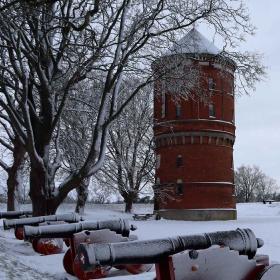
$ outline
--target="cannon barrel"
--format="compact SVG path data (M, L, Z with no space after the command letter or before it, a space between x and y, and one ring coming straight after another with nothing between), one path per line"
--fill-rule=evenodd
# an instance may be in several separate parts
M107 220L103 221L83 222L69 224L55 225L45 225L36 227L32 226L24 226L24 235L25 239L38 238L71 238L74 233L80 232L84 230L92 230L109 229L117 233L127 237L129 236L130 230L135 230L136 228L132 225L129 224L128 220L118 219L120 220Z
M9 219L16 219L22 216L32 215L32 211L9 211L5 212L0 212L0 219L4 219L2 218Z
M26 218L10 220L3 220L3 225L5 230L8 229L13 228L22 227L25 225L36 225L43 222L52 221L64 221L69 223L73 223L78 222L82 220L81 216L80 216L75 213L70 213L66 214L62 214L45 216L41 216Z
M234 231L223 231L196 235L182 236L171 238L152 240L138 241L118 243L94 244L88 244L84 243L80 244L78 251L79 259L82 267L86 272L96 267L106 265L136 264L138 263L142 264L157 263L163 258L176 253L186 250L200 250L208 248L214 245L226 246L233 250L239 251L239 254L246 255L250 258L254 257L258 248L262 246L264 242L260 239L257 239L254 234L250 229L238 229Z

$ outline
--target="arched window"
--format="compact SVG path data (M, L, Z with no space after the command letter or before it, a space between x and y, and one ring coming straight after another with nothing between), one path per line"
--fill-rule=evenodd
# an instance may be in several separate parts
M176 106L176 118L182 117L181 116L181 106L182 105L178 104Z
M176 162L176 167L180 167L183 166L183 159L182 155L177 155Z
M209 104L209 117L211 118L215 118L216 116L215 108L214 104Z
M163 92L161 98L162 96L161 109L161 117L164 118L166 117L167 111L167 97L165 92Z
M216 86L216 83L215 83L213 78L208 78L208 86L209 90L215 90Z
M159 154L157 155L156 156L156 169L159 169L160 167L161 155Z
M235 123L235 116L234 109L232 109L232 123Z
M176 186L176 195L183 195L183 183L182 179L177 179Z
M230 90L230 94L233 95L234 95L234 86L235 88L234 84L234 80L232 80L231 84L230 88L231 86Z

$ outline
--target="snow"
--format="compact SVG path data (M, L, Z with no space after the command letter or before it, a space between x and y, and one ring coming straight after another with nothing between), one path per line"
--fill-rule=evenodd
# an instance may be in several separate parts
M170 52L170 54L179 54L177 53L183 54L187 53L204 54L212 54L216 55L220 53L220 51L216 46L200 33L197 29L193 28L193 29L177 42L173 45L173 47Z
M138 235L139 239L143 240L160 238L223 230L230 230L238 228L249 228L253 230L257 237L262 238L265 244L257 253L269 255L271 262L280 262L280 245L279 241L280 231L280 202L275 202L271 204L254 203L242 204L237 204L238 218L236 221L217 221L201 222L157 220L139 221L133 221L132 214L123 213L124 205L120 204L92 205L87 205L85 215L86 221L119 218L127 218L139 228L133 233ZM30 244L25 242L14 239L13 231L3 231L1 226L0 233L0 279L6 280L15 279L41 279L72 280L77 279L65 273L62 264L63 254L47 256L41 256L34 252ZM152 280L155 274L154 270L145 274L137 275L119 275L124 272L114 270L108 279L121 280ZM152 213L152 205L139 204L135 206L134 213ZM74 205L64 204L59 208L58 213L63 213L73 211ZM0 204L0 211L5 211L5 205ZM28 205L23 208L28 208Z

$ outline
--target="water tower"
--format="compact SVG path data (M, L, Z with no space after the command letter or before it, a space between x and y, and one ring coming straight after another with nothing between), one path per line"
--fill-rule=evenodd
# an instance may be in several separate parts
M161 216L168 219L189 220L225 220L236 219L236 208L234 192L234 180L233 147L235 139L234 108L234 74L236 66L232 60L223 56L219 50L213 44L194 28L189 33L176 43L169 53L154 62L153 68L158 77L155 84L154 115L155 120L154 129L157 162L156 167L156 209ZM184 93L180 96L172 91L178 90L177 84L191 84L196 79L196 87L189 89L189 98L184 97ZM181 69L180 81L174 82L173 70ZM167 68L172 74L164 74ZM183 85L180 90L184 91Z

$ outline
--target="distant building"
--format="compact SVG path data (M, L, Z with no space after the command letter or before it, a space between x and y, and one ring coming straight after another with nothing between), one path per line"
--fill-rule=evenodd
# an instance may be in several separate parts
M221 55L220 51L200 33L196 29L192 29L187 35L177 42L169 53L154 62L153 67L155 73L158 77L155 87L154 112L155 120L154 128L157 164L156 169L156 205L161 216L170 219L195 220L221 220L236 219L236 208L234 192L234 180L233 147L235 139L234 108L234 74L236 66L232 60ZM188 92L190 97L187 99L184 91ZM181 93L181 97L177 96Z

